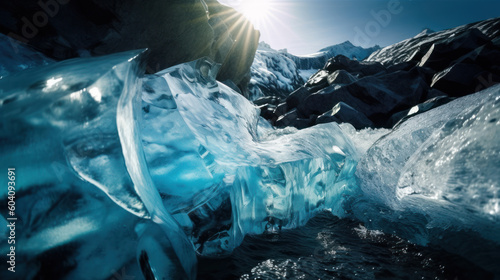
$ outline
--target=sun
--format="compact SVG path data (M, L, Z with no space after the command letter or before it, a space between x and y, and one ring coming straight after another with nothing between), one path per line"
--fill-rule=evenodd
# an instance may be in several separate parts
M272 1L266 0L242 0L241 3L236 9L242 13L246 18L250 20L257 29L261 28L269 19L272 14L273 5Z

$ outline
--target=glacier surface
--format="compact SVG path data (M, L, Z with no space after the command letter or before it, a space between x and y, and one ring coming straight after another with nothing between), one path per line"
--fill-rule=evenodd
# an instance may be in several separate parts
M245 234L271 232L284 228L290 228L302 225L319 210L330 209L342 216L343 195L348 193L353 184L353 176L357 153L336 123L299 131L290 129L275 130L264 119L259 117L259 110L242 96L214 79L218 66L205 59L196 61L170 68L148 78L143 95L143 143L153 180L164 197L164 202L172 213L185 216L182 221L199 254L210 256L218 256L226 254L240 244Z
M496 86L482 92L464 97L414 117L403 123L373 144L358 164L356 174L359 186L363 194L358 197L352 206L356 216L371 227L382 229L421 244L436 244L450 251L466 257L491 271L499 272L498 267L500 236L500 206L499 202L500 178L500 87Z
M281 230L301 226L320 211L327 210L340 217L354 217L364 222L368 228L379 229L422 244L437 245L463 256L500 276L496 263L500 245L499 188L500 90L499 86L454 101L411 118L392 130L378 129L355 130L351 125L324 124L301 130L292 128L276 129L260 116L259 109L233 90L215 80L218 65L205 58L173 67L152 75L143 76L143 51L133 51L101 57L74 59L60 62L42 61L19 73L23 58L37 56L27 49L26 56L19 56L13 71L0 78L0 139L1 169L16 168L16 240L20 245L16 251L18 275L1 273L2 279L45 277L67 279L110 279L120 271L130 275L171 279L194 279L196 275L196 255L211 257L225 256L241 243L246 234L275 234ZM1 212L0 250L7 251L7 213L4 208ZM6 188L0 188L0 201L6 206L9 195ZM0 176L0 185L7 186L7 176Z
M343 205L352 190L357 153L337 124L327 124L299 131L292 129L276 130L260 117L259 109L239 94L214 79L219 66L206 59L180 65L142 79L142 52L134 51L101 57L72 59L20 72L0 79L0 100L2 169L17 168L16 201L20 206L15 214L18 219L19 258L23 260L18 268L25 279L47 276L70 279L105 279L136 260L140 271L147 277L174 279L195 279L196 254L213 257L227 255L250 233L274 233L280 230L304 225L308 219L320 211L328 209L337 215L344 216ZM6 187L0 191L1 200L7 202L8 194ZM8 216L2 211L2 225L6 224ZM89 268L100 263L106 264L97 270ZM1 177L0 184L7 185L7 177ZM1 248L7 244L2 234Z
M159 194L149 176L138 131L140 112L140 82L138 78L142 72L142 51L132 51L98 58L73 59L23 71L0 79L1 122L0 137L1 141L2 169L15 168L17 176L14 200L17 204L14 216L2 211L2 225L6 224L8 218L16 217L16 242L23 245L17 246L18 274L5 274L6 279L17 278L29 279L40 277L75 279L105 279L135 258L136 250L143 251L142 247L136 245L137 241L147 237L147 232L140 229L157 225L163 231L163 249L182 260L177 270L187 278L194 278L196 258L192 246L180 227L163 205ZM6 187L0 190L1 200L7 205L8 195ZM7 187L7 176L2 176L0 182ZM2 250L8 244L2 235ZM92 269L97 264L102 264L101 269Z

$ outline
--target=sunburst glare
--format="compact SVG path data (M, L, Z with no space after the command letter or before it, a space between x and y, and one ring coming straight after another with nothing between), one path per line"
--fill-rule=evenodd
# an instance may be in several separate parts
M261 30L274 23L278 20L277 14L280 14L280 10L278 4L276 0L228 0L226 1L221 1L221 2L234 8L245 16L253 25L257 29Z
M252 22L257 29L263 27L270 19L272 15L273 3L272 1L260 0L243 0L238 8L239 11Z

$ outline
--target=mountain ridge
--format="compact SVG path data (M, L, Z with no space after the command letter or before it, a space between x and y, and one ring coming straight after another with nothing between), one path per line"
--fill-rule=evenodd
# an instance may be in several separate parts
M304 84L310 76L323 67L328 60L333 57L340 54L352 58L362 60L369 56L371 53L380 49L379 45L369 48L365 48L353 45L349 40L342 43L325 47L315 53L300 56L289 53L286 49L282 50L275 50L268 44L261 40L258 46L254 61L251 67L251 80L249 86L249 99L254 100L263 96L277 96L286 98L290 92Z

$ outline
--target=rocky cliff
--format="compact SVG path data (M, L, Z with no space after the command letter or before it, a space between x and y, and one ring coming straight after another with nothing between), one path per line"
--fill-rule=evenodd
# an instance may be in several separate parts
M57 60L61 60L79 56L100 55L135 49L148 48L147 72L153 73L171 66L206 56L223 65L217 79L223 81L230 80L240 88L243 93L247 92L247 85L250 79L250 69L258 43L259 32L254 29L250 22L233 9L220 4L215 0L152 0L148 1L130 0L48 0L44 1L28 0L24 1L1 1L0 32L5 34L16 40L34 47L49 57Z

